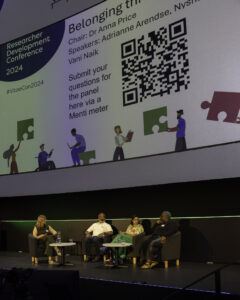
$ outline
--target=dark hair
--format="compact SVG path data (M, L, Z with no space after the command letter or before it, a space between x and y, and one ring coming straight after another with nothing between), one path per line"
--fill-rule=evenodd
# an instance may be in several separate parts
M76 133L76 128L73 128L71 131L71 133Z
M119 125L115 126L114 129L115 133L118 128L121 135L122 132L121 127L121 126Z
M133 221L136 217L137 218L139 219L137 215L133 215L131 219L131 225L133 225ZM140 225L140 222L139 223Z
M106 219L106 214L104 212L100 212L99 211L98 216L101 214L103 214L105 219Z
M169 220L172 218L172 215L170 211L164 210L166 211L161 212L164 213L168 216Z

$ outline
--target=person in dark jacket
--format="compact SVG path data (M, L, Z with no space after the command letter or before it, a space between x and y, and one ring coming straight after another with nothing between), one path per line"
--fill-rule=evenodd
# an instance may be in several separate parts
M163 211L160 218L154 226L151 235L147 237L147 239L143 242L140 252L141 250L141 254L145 259L146 257L146 262L142 267L142 269L150 269L154 267L158 264L158 258L163 244L166 243L167 238L176 233L178 229L178 228L175 222L171 220L171 213L168 211Z

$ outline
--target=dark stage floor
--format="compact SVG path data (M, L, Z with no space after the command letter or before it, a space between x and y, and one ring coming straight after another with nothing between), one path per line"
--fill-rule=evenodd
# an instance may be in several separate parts
M193 263L185 262L178 268L170 265L168 270L164 270L163 266L150 270L142 270L138 267L131 265L127 268L119 269L115 269L103 268L103 263L84 263L81 258L76 256L68 257L68 260L75 264L73 267L59 267L45 263L44 261L37 266L32 265L30 257L27 253L4 252L0 252L0 268L11 268L15 267L20 268L26 268L33 267L42 270L64 269L69 270L79 270L80 277L85 278L90 278L133 283L145 283L151 285L157 285L163 287L183 288L185 286L216 269L222 265L219 264L209 265L202 263ZM221 274L222 282L222 291L228 293L240 295L240 265L234 265L223 270ZM214 291L214 278L213 276L192 287L195 290Z

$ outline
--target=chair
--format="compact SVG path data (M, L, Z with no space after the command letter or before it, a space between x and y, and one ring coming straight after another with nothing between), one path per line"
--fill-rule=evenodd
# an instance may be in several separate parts
M176 261L176 266L179 267L180 263L180 259L181 241L181 232L179 231L173 235L167 238L167 240L165 244L163 244L163 246L161 250L161 258L164 263L165 269L169 268L168 267L168 262L174 260Z
M82 252L84 261L86 261L87 257L86 250L85 236L85 234L84 237L82 239ZM104 236L103 239L103 243L110 243L112 240L112 236L108 235L109 236ZM96 253L95 254L95 249L92 244L90 249L90 253L91 255L95 255ZM104 262L106 261L106 257L104 254L103 259L104 257Z
M169 268L168 267L168 262L174 260L176 261L177 268L180 264L180 260L181 240L181 232L179 231L169 237L167 237L166 243L162 245L161 252L161 256L160 254L161 259L164 263L165 269ZM147 237L145 234L142 234L133 238L136 238L133 245L134 252L133 250L133 263L135 263L135 265L137 261L137 257L140 257L140 251L144 238Z
M137 259L139 255L140 251L141 243L142 240L145 235L145 233L140 233L142 234L139 234L133 237L131 250L130 251L127 256L132 258L133 260L133 265L136 265L137 263Z
M40 257L45 257L44 253L45 249L40 246L37 239L31 234L29 234L28 237L29 249L29 253L32 258L32 263L38 264L38 261Z

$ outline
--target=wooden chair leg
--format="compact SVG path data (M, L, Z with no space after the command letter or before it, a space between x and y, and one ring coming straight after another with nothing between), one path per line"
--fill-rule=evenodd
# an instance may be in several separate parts
M35 261L35 257L32 257L32 263L36 262Z
M180 265L180 260L178 258L176 261L176 266L179 267Z
M39 258L35 257L35 264L38 264L38 259Z
M104 264L105 264L107 259L106 254L105 256L104 254L103 259Z
M136 265L137 263L137 258L135 257L133 257L133 265Z
M55 256L55 262L57 263L59 260L58 256Z
M164 265L165 269L168 269L168 261L164 261Z
M83 255L84 261L85 263L87 259L87 255L85 254Z

